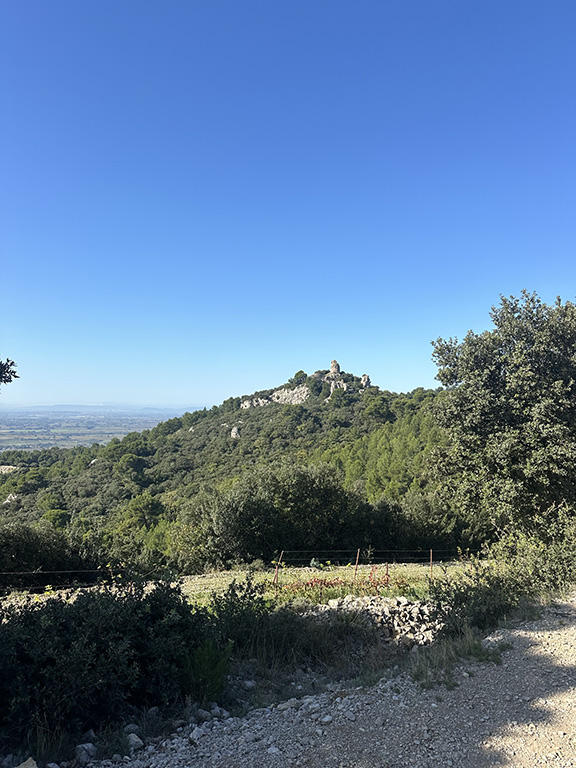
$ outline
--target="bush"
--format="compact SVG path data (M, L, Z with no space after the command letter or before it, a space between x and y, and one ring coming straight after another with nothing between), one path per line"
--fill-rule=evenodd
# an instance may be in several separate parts
M80 592L71 602L59 597L21 606L0 607L0 738L9 749L15 744L25 744L34 749L50 735L55 743L63 730L80 733L88 727L112 718L117 719L128 705L168 704L194 693L194 682L189 673L194 650L201 645L206 625L206 612L191 609L178 589L159 582L147 591L141 583Z
M219 594L213 593L210 604L210 612L212 620L213 631L221 644L232 643L236 651L252 649L263 630L263 626L269 618L270 609L264 596L264 585L254 583L250 574L247 574L245 582L237 583L235 579L230 583L225 592Z
M524 591L522 582L515 574L514 569L502 568L492 562L473 560L467 570L458 576L431 581L430 590L431 600L437 605L437 610L444 623L446 633L453 635L462 635L470 626L483 630L496 625L500 620L516 607Z
M90 566L71 546L64 532L56 528L46 520L34 525L21 522L13 522L0 525L0 588L33 588L70 583L71 572L85 569Z
M518 529L512 529L483 553L483 559L475 558L470 561L469 568L458 576L431 582L430 594L445 622L447 631L453 634L460 634L467 625L483 629L494 626L517 606L522 599L563 591L576 582L576 522L567 509L560 508L548 511L545 525L540 525L537 533L531 533Z
M233 581L222 595L213 594L211 606L212 630L221 648L225 642L230 644L236 658L256 658L266 667L299 665L318 662L322 664L342 663L342 647L352 641L361 644L368 641L364 631L356 624L351 627L340 620L328 621L319 621L314 617L303 615L290 603L276 607L264 597L264 584L253 584L249 573L244 583Z

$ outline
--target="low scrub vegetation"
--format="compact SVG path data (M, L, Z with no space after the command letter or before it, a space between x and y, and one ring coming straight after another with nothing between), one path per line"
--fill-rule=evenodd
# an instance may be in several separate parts
M481 642L482 633L494 627L523 608L539 600L548 600L551 595L562 593L576 584L576 524L564 510L556 510L555 519L550 521L545 537L541 528L539 535L512 530L484 552L483 556L470 559L466 566L430 582L429 597L436 605L437 612L444 624L444 630L437 642L428 648L422 649L410 665L411 675L425 687L441 684L453 687L453 669L463 658L499 663L503 645L487 649Z
M204 610L190 607L177 588L160 583L147 590L140 584L133 583L77 593L72 601L56 595L45 601L1 605L0 611L0 739L9 749L14 745L28 744L31 749L58 740L63 730L80 731L120 714L127 705L144 706L151 703L167 705L184 696L195 693L191 674L194 650L203 643L208 629Z
M496 543L485 549L483 556L470 559L467 567L448 577L432 580L430 587L430 596L437 604L444 618L448 634L457 634L465 627L473 627L482 630L492 627L509 614L527 597L533 598L563 591L576 582L576 520L560 508L550 515L547 526L532 534L514 529L506 534Z
M220 698L232 660L255 659L263 666L288 669L340 663L344 647L353 635L355 644L370 643L370 635L340 621L321 623L311 621L290 606L280 604L249 576L242 584L233 580L223 592L213 594L206 606L190 605L179 587L160 581L147 587L143 582L102 586L71 594L4 601L0 609L0 753L25 749L41 759L59 757L66 735L77 738L89 728L100 728L111 722L118 722L135 708L184 706L188 702L206 703Z

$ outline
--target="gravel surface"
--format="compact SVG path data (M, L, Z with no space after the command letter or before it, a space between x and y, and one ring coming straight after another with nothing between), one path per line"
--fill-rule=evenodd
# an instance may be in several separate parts
M130 768L285 768L295 766L307 768L395 768L515 766L519 768L549 765L559 768L576 765L576 595L545 609L539 619L496 631L485 641L489 644L503 641L513 646L502 654L502 664L467 664L456 671L458 686L450 691L442 687L426 691L403 675L379 683L371 689L334 689L251 712L243 718L217 717L202 723L181 724L177 733L159 743L146 745L121 761ZM118 761L90 762L96 768L118 766Z

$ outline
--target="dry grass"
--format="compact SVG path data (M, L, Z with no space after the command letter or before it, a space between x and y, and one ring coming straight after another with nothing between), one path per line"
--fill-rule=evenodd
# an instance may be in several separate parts
M429 564L397 564L381 565L360 565L355 575L353 566L327 566L322 568L304 567L281 567L278 573L278 588L274 582L274 569L252 571L247 567L225 571L218 571L183 577L178 581L185 596L192 602L201 605L208 605L212 593L223 593L232 581L243 582L250 571L253 583L264 584L267 595L282 602L299 596L295 585L301 585L303 589L311 580L328 581L337 580L342 583L341 592L345 594L380 594L386 597L387 591L383 586L387 578L391 583L390 595L404 595L408 597L426 597L431 570ZM48 588L45 593L36 594L25 591L13 592L0 598L1 602L24 603L44 601L53 595L64 595L71 599L76 591L70 588L56 589ZM462 563L434 564L432 576L439 577L447 572L452 574L465 567ZM326 589L326 594L321 597L324 601L333 595Z
M387 595L386 580L390 583L390 594L411 597L426 597L431 570L429 565L415 564L396 564L392 565L359 565L356 575L353 566L330 566L321 568L303 567L283 567L278 570L278 588L274 583L274 570L251 572L253 583L265 585L266 593L281 600L287 600L297 595L299 584L304 589L312 580L341 582L340 591L346 594L379 594L383 596ZM234 579L238 582L244 581L247 571L238 569L183 577L180 581L183 592L190 601L200 604L207 604L212 593L222 593ZM459 563L434 565L432 575L439 576L446 570L451 572L464 566ZM326 590L326 598L333 596L330 590Z

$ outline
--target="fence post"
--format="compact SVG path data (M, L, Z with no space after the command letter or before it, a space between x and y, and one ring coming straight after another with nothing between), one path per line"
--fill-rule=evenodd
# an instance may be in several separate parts
M353 582L354 580L355 582L357 573L359 562L360 552L360 548L358 548L357 553L355 566Z
M430 552L430 577L432 580L433 576L433 550L431 547Z
M276 564L275 575L274 573L273 585L274 583L277 589L278 587L278 581L279 569L282 559L284 552L285 551L281 551L280 555Z

